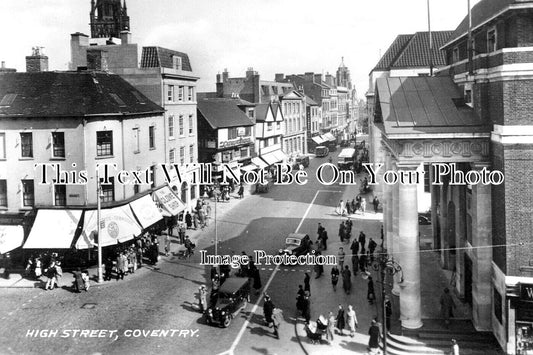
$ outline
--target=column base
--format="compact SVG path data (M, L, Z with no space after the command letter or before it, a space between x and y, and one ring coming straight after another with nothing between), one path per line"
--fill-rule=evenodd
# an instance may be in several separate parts
M418 329L422 327L423 326L423 322L419 319L418 320L414 319L415 320L401 320L402 327L409 329Z

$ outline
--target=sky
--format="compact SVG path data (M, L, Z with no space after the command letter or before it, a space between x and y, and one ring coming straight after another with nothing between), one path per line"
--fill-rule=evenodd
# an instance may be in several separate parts
M156 45L188 53L194 73L199 77L198 91L215 91L216 74L227 68L231 77L242 77L249 66L260 73L262 80L274 80L274 73L292 74L310 72L335 74L343 56L359 95L362 99L368 89L368 75L397 35L428 30L427 0L177 0L126 0L133 42L141 46ZM7 67L25 71L25 56L30 55L32 47L39 46L48 57L50 70L67 70L70 57L70 33L80 32L90 35L89 20L90 0L1 0L0 21L0 61L5 61ZM431 30L454 30L467 14L467 0L430 0ZM472 6L479 1L471 0Z

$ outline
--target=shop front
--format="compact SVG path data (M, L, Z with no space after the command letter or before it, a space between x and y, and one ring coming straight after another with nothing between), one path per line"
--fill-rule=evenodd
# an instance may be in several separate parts
M533 284L519 283L518 285L519 297L511 302L511 306L514 308L515 320L514 325L510 324L514 329L516 341L516 355L533 355Z

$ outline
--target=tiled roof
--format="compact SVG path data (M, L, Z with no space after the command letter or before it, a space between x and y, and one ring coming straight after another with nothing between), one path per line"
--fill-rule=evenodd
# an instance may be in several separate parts
M281 107L279 102L272 102L271 105L273 113L275 119L279 118L277 117L278 113L281 115L282 115L282 112ZM281 117L281 120L283 120L283 117Z
M254 124L251 120L237 105L236 101L232 99L204 99L198 101L197 108L200 116L204 118L213 129L221 128L245 126L253 126Z
M318 106L318 102L317 104L313 99L306 95L305 98L306 104L313 106Z
M182 58L182 70L187 71L192 71L192 70L188 55L184 53L168 49L161 47L153 46L148 47L143 47L141 58L141 68L151 68L156 67L173 68L173 56L178 56Z
M486 22L493 17L512 4L520 2L521 4L525 3L529 3L530 7L533 3L530 1L502 0L482 0L471 8L472 29ZM468 30L468 14L462 21L445 44L448 45L467 34Z
M271 103L260 103L255 105L255 113L256 121L259 122L263 122L265 121L269 110L270 104Z
M163 108L155 104L118 75L99 72L47 72L25 73L6 73L0 74L0 100L7 96L12 97L16 94L12 102L0 107L0 117L49 117L94 115L115 113L120 114L139 114L153 112L164 112Z
M412 35L399 35L373 70L389 70L395 68L429 67L430 60L429 51L429 32L418 32ZM433 42L432 47L432 52L433 66L442 66L446 64L445 57L445 53L438 49L445 43L452 33L452 31L434 31L431 33Z

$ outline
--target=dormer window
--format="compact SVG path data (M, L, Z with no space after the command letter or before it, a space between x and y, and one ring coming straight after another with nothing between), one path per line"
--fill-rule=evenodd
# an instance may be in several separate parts
M172 57L173 65L173 69L182 70L182 58L179 56L175 55L173 56Z

